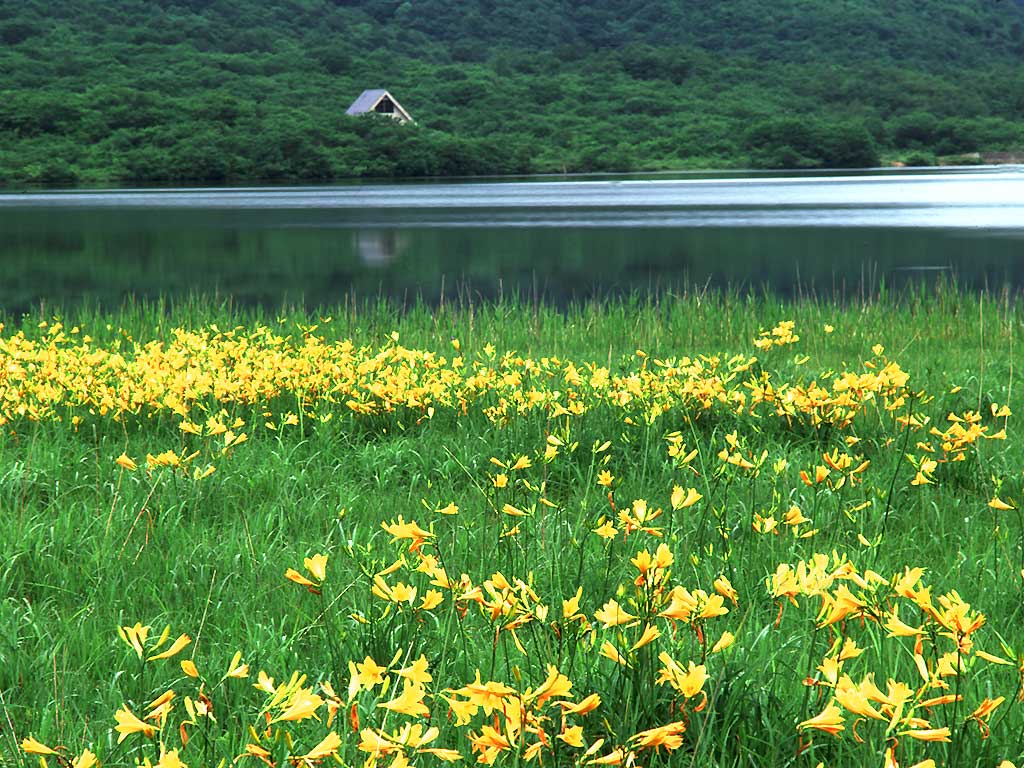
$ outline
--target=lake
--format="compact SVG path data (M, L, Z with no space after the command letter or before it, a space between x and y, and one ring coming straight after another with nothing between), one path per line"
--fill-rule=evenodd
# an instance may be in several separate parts
M634 292L700 290L706 287L820 296L873 294L935 279L954 279L965 289L1024 288L1024 172L1013 167L916 173L881 171L850 174L636 177L345 185L326 187L56 191L0 194L0 257L5 271L0 286L0 312L11 314L70 305L87 295L91 302L115 307L126 299L203 295L242 304L328 306L350 299L384 297L402 302L509 297L540 297L555 303Z

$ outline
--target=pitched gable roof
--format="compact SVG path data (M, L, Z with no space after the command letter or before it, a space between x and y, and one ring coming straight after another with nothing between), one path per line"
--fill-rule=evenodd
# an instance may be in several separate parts
M405 121L412 121L411 116L386 89L369 89L363 91L345 112L349 115L360 115L374 112L381 101L387 98L393 105L397 116Z

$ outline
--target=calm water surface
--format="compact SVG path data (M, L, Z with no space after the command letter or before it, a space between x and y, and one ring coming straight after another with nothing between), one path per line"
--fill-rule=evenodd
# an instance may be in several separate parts
M882 172L846 176L544 180L512 182L355 185L331 187L123 190L0 194L0 311L8 313L78 301L82 296L113 306L128 298L205 294L242 303L332 305L352 296L437 301L442 291L474 299L517 294L562 302L593 295L712 286L791 293L848 294L951 276L966 288L1024 286L1024 172L1011 168L917 174Z

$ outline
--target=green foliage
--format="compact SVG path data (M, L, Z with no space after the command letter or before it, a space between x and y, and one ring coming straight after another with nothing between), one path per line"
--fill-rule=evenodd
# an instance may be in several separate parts
M752 166L759 168L851 168L876 166L880 162L873 138L864 126L851 123L828 123L808 118L768 118L757 122L747 134L745 146L750 155Z
M972 664L962 680L948 679L970 707L934 710L935 725L952 724L955 744L920 744L901 738L902 765L931 754L947 765L990 766L1020 758L1021 703L1017 702L1022 535L1020 512L987 506L994 495L1021 507L1021 449L1011 416L1006 440L979 440L963 462L939 464L933 483L913 487L915 468L899 425L879 407L858 420L855 433L789 425L766 410L761 418L673 412L649 424L627 422L609 405L572 419L535 411L496 427L476 409L457 415L440 403L432 419L410 409L374 419L348 416L285 425L280 412L303 407L279 403L229 406L250 438L222 456L222 438L204 441L183 432L169 409L117 422L94 415L74 430L70 421L8 424L0 438L0 504L11 522L0 533L0 687L3 697L5 766L38 765L16 745L29 734L48 744L96 751L105 766L134 764L138 749L157 749L137 734L117 748L113 712L126 705L139 714L147 700L173 686L177 716L200 683L182 678L177 661L193 656L216 704L217 729L214 749L237 756L249 739L239 715L260 669L280 680L296 669L344 694L348 659L386 662L400 644L428 657L436 691L465 684L479 668L485 680L530 680L549 661L574 679L576 700L596 689L604 700L593 725L628 737L644 712L627 699L638 678L607 676L610 663L572 641L545 649L546 624L535 622L520 633L532 655L519 654L506 632L481 631L483 613L473 606L464 623L446 606L417 624L371 596L372 577L407 552L408 540L392 541L380 525L402 516L430 529L446 569L480 583L496 572L527 579L551 609L549 623L565 628L560 602L584 587L581 610L591 618L621 582L632 594L632 554L662 542L675 553L674 583L710 590L713 577L727 574L740 599L700 642L711 645L727 627L737 639L729 652L708 657L707 706L689 714L684 751L652 763L799 767L831 757L829 764L878 766L887 722L858 721L861 744L851 737L852 716L842 737L798 732L797 723L822 711L829 693L816 669L842 632L859 639L864 656L847 660L843 673L915 682L914 661L874 621L851 618L843 626L821 627L814 598L780 608L764 585L778 565L835 550L886 576L909 566L924 566L936 596L955 588L987 617L974 649L1014 659L1011 666ZM64 328L94 334L96 349L169 337L171 328L271 324L271 332L300 339L306 332L377 348L396 330L404 346L451 356L455 337L468 361L488 355L486 344L536 360L549 355L628 371L640 346L652 366L670 357L752 352L751 340L782 317L794 320L799 346L759 351L760 369L792 382L878 358L871 346L881 344L934 400L910 402L907 410L931 417L910 443L950 424L944 415L977 409L995 431L987 404L1013 402L1014 351L1024 340L1022 306L994 297L939 290L893 302L835 303L708 295L699 300L592 302L562 310L513 302L441 309L419 306L403 314L387 306L335 307L330 316L241 312L208 304L130 307L118 312L64 316ZM115 633L137 621L188 633L194 642L182 655L146 667ZM609 490L620 510L639 498L665 509L658 539L635 532L604 544L591 531L609 510ZM115 459L123 452L136 458L195 445L217 456L217 472L200 482L165 469L122 471ZM847 450L871 461L863 484L805 486L798 475ZM326 600L308 593L283 577L315 552L329 554ZM501 503L525 506L532 498L517 477L527 478L558 506L538 506L515 536L502 537ZM745 455L768 457L760 472L742 473L715 459L735 428ZM1005 695L987 740L964 718L982 696ZM667 461L666 438L676 431L701 455L689 466ZM524 454L534 463L498 490L491 456L507 462ZM674 485L695 486L704 497L698 506L674 511L667 505ZM814 521L811 539L796 538L782 519L794 504ZM249 666L249 679L216 684L237 649ZM660 641L670 648L693 649L696 641L685 626ZM550 436L565 436L556 462L541 460ZM430 722L451 729L446 703L438 697ZM21 321L31 339L47 339L37 314ZM354 755L345 707L333 724ZM777 532L757 533L752 523L772 516ZM375 726L384 713L362 710L363 727ZM614 474L612 487L597 486L596 469ZM606 465L589 450L608 439ZM453 500L461 507L455 517L435 513ZM191 750L202 750L206 732L196 728ZM355 611L380 620L360 625L349 615ZM876 492L892 483L892 507ZM279 412L269 429L265 406Z
M291 181L367 176L413 176L679 168L700 166L845 167L876 163L876 153L921 150L942 154L1011 149L1024 143L1024 80L1017 65L1024 48L1024 8L1018 3L859 0L846 3L750 0L722 3L658 0L571 2L453 0L304 0L274 5L253 1L172 4L150 0L35 0L0 8L0 180L37 183ZM406 127L347 117L344 111L363 88L388 87L418 121Z

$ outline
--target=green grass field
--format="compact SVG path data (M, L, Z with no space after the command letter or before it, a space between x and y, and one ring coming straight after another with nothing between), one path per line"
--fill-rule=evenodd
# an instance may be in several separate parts
M523 303L395 310L382 304L282 316L195 303L9 320L0 335L0 765L105 765L430 765L453 759L510 765L879 766L991 766L1024 761L1024 450L1013 426L1019 411L1015 354L1024 339L1024 309L1012 295L975 297L949 288L850 304L712 295L605 301L560 310Z

